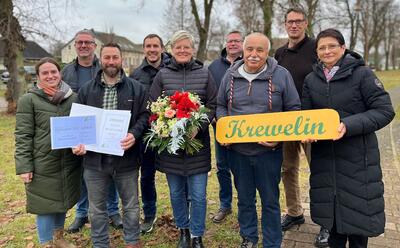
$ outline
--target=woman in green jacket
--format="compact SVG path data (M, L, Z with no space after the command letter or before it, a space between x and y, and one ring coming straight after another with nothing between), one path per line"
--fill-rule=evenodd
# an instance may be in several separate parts
M51 247L53 242L55 247L76 247L63 240L63 229L67 210L71 209L79 198L81 172L80 159L72 153L71 149L51 150L50 117L61 116L68 116L72 104L75 100L76 96L65 82L61 81L60 66L52 58L43 58L35 65L38 82L29 92L21 97L17 106L15 135L16 145L15 157L16 167L16 174L20 176L25 184L27 203L27 212L37 215L36 221L39 239L43 247Z

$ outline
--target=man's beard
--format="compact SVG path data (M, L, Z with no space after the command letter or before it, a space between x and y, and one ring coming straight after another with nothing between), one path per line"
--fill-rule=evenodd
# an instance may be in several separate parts
M103 67L103 71L107 76L111 78L115 78L117 76L121 69L121 66L117 65L113 66L107 66Z

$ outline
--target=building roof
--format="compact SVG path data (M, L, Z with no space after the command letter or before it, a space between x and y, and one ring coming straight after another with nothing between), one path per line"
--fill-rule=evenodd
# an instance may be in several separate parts
M93 29L90 30L96 35L94 36L104 44L111 42L114 42L120 45L122 51L127 51L138 52L142 53L142 45L140 44L136 44L131 41L125 37L123 36L116 35L115 33L108 33L96 31ZM72 38L64 47L70 43L75 38Z
M43 48L35 42L33 41L26 41L25 47L23 53L24 59L35 60L42 59L40 58L47 57L51 57L53 56L49 53ZM4 57L4 47L5 43L3 39L0 39L0 57Z

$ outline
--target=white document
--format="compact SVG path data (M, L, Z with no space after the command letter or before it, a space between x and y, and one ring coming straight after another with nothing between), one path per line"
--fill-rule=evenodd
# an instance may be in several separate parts
M108 154L112 155L123 156L124 152L121 147L120 142L122 139L126 137L130 121L131 115L130 111L124 110L107 110L90 106L74 103L73 102L71 109L70 116L82 116L95 115L96 121L96 139L97 143L94 145L86 145L86 150L102 153Z

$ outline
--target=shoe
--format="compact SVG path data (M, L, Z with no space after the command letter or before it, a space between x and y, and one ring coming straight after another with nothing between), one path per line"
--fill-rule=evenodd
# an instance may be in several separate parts
M51 241L46 242L40 245L41 248L54 248L52 239Z
M178 242L177 248L191 248L191 241L189 229L180 229L180 238Z
M76 217L73 222L67 229L66 231L69 233L74 233L78 232L82 229L85 224L89 222L88 217L86 217L80 218Z
M253 242L244 237L241 238L243 239L241 244L239 248L257 248L257 243L253 243Z
M319 248L328 247L329 247L328 241L329 237L329 230L322 227L321 227L320 231L316 237L314 242L314 246Z
M72 244L65 240L63 236L64 234L64 230L62 229L56 229L58 230L54 230L53 237L53 243L54 247L59 248L76 248L76 246Z
M111 226L112 226L116 229L121 229L123 228L123 224L121 219L120 214L116 214L114 215L113 215L109 217Z
M134 244L129 244L125 245L125 248L142 248L141 242L138 242Z
M299 216L295 217L290 216L290 215L287 214L283 216L281 223L281 227L282 231L286 231L290 229L292 226L297 225L304 224L305 222L304 216L303 214Z
M212 221L215 223L221 223L228 215L232 213L232 211L229 207L229 209L221 209L223 208L219 209L217 213L213 216Z
M202 237L194 237L192 240L192 248L204 248L204 246L202 242Z
M143 221L140 226L141 231L143 234L148 233L150 233L152 231L157 220L157 217L145 217Z

